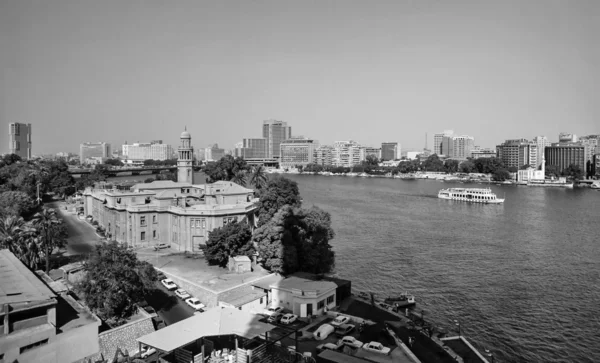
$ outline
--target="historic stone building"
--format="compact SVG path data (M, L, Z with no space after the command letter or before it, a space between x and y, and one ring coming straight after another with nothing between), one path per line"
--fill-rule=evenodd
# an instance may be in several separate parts
M108 238L133 246L153 245L159 243L167 243L175 251L199 251L200 247L206 243L210 231L233 221L244 221L253 226L255 222L256 199L253 190L228 181L220 181L210 184L193 184L191 135L185 130L181 135L181 145L179 149L178 172L178 182L166 181L158 181L136 184L129 191L88 188L84 194L84 208L86 216L91 215L93 219L106 229L106 234Z

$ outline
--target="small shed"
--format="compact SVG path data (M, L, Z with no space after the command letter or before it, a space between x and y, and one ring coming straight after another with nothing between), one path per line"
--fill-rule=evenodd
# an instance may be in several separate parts
M250 258L247 256L235 256L231 257L230 255L228 263L228 268L230 272L242 273L246 272L250 272L252 271L251 262Z

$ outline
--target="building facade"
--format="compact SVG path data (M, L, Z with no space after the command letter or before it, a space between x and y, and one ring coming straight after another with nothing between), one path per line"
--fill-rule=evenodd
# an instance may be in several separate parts
M586 147L586 162L592 162L593 158L596 153L600 153L600 149L599 145L600 141L600 135L586 135L588 136L583 136L579 138L579 142Z
M591 175L597 178L600 178L600 153L598 153L594 155L592 161L592 166Z
M322 145L317 148L314 153L314 160L315 164L321 165L324 166L331 166L332 164L333 156L333 152L334 148L332 146L326 145Z
M280 144L284 141L292 137L291 126L288 126L286 122L275 120L264 120L263 123L263 138L266 139L267 145L267 158L273 158L278 159L280 156Z
M292 138L285 141L280 144L280 157L279 162L281 168L286 168L300 166L305 166L314 163L314 154L319 145L317 140L306 138Z
M381 159L382 152L382 148L370 147L361 147L361 152L360 159L361 163L364 159L365 161L368 155L372 155L378 158L379 159Z
M587 153L586 146L580 143L553 143L552 145L545 148L545 165L547 169L550 166L556 166L560 172L566 169L571 165L577 165L582 171L586 172L586 157Z
M443 154L453 159L457 159L464 160L472 156L472 151L474 148L474 138L470 136L462 135L464 136L456 136L452 137L452 150L451 154Z
M385 142L381 144L381 159L389 161L394 160L400 159L401 151L401 147L399 143L397 142Z
M543 158L544 160L544 152L546 147L552 145L546 136L537 136L533 138L533 142L536 143L537 147L537 167L539 167L542 163Z
M95 143L84 143L80 144L80 161L82 164L86 162L87 159L94 157L107 158L111 158L111 144L104 142L99 142Z
M17 123L9 123L9 153L17 155L26 160L31 159L32 156L31 151L32 150L31 137L32 128L31 124Z
M475 159L480 158L488 158L495 157L498 155L497 154L496 150L487 148L483 149L476 147L471 153L471 157Z
M232 182L219 181L212 184L195 185L191 168L191 157L193 153L190 134L185 130L181 135L181 144L179 148L178 173L178 182L164 181L136 184L129 191L97 189L88 188L84 194L84 212L98 222L100 226L104 227L109 238L134 247L152 245L158 243L167 243L173 250L195 252L205 245L210 231L234 221L245 222L254 227L254 215L256 208L256 201L253 190L242 187Z
M441 155L450 156L444 153L443 145L444 137L449 137L451 138L454 133L453 130L446 130L442 133L438 133L434 134L434 141L433 150L432 152L438 155ZM451 146L447 146L447 148L449 147Z
M558 134L559 143L571 143L578 142L578 139L576 134L569 133L565 132L562 132Z
M220 160L224 155L225 157L225 149L219 148L218 144L214 144L204 149L204 160L207 161L216 161Z
M497 157L501 159L506 167L513 167L520 168L526 165L533 166L539 166L537 157L538 155L537 144L524 139L515 139L513 140L507 140L496 147Z
M154 140L149 143L136 143L129 145L128 144L122 145L122 157L129 162L132 162L148 160L165 160L170 159L173 152L171 145L163 144L161 140Z
M261 159L268 158L268 144L267 139L263 138L244 138L241 143L241 147L238 152L239 152L239 156L245 159Z
M364 156L364 151L361 151L361 145L356 142L352 140L346 141L338 141L334 142L333 148L332 159L332 165L339 167L351 167L360 164L361 160L361 156Z

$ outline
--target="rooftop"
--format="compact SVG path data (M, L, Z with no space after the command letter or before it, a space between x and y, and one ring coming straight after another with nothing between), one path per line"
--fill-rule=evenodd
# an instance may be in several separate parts
M184 183L174 182L170 180L162 180L158 181L154 181L150 183L140 183L136 184L131 188L134 190L151 190L159 189L182 188L187 188L193 186L189 183Z
M250 285L247 284L234 288L223 293L218 296L218 300L231 305L235 307L239 307L245 304L256 300L267 295L262 289L255 289Z
M214 308L203 313L186 319L150 334L138 338L137 341L141 343L155 348L164 352L171 352L178 348L193 342L203 337L225 335L236 335L250 339L264 334L264 333L272 330L275 326L259 321L262 317L247 312L229 308Z
M142 320L138 320L106 331L98 335L100 348L99 352L92 360L93 363L102 358L106 359L111 363L119 348L123 353L126 349L129 354L139 351L139 347L136 340L143 336L150 334L155 331L152 319L149 317Z
M4 304L13 304L45 301L50 300L56 297L55 293L47 286L31 271L6 248L0 251L0 281L3 281L0 285L0 305L3 309Z
M244 255L239 255L241 256L236 256L232 257L233 260L237 262L251 262L250 258L249 257Z
M287 290L314 291L319 294L332 289L336 289L337 285L333 282L324 280L313 280L301 277L295 276L290 276L278 282L271 284L270 287L273 288Z
M242 194L253 193L254 191L253 189L249 189L230 181L217 181L211 184L207 184L207 189L209 187L211 188L210 193L208 189L207 190L207 194L213 194L217 193L228 194Z

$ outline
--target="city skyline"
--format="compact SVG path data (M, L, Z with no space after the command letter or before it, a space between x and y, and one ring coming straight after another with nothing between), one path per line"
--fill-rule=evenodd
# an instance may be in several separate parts
M321 3L235 2L225 3L179 2L177 7L159 1L78 3L57 0L41 4L27 1L3 2L0 6L0 71L3 86L0 90L0 124L19 122L36 125L32 140L34 154L74 151L81 142L102 140L116 146L128 141L164 138L166 144L177 145L171 131L186 128L195 136L195 146L205 146L216 142L231 150L243 137L256 136L256 124L272 118L294 125L294 134L315 138L323 145L350 138L373 147L391 139L399 141L405 150L423 148L426 132L430 148L434 133L450 128L475 137L475 144L490 148L506 139L545 135L551 138L564 130L582 135L598 133L600 74L595 70L600 54L594 38L600 31L596 15L600 14L600 3L547 1L487 3L400 2L373 4L350 1ZM6 153L8 137L2 137L0 147Z

